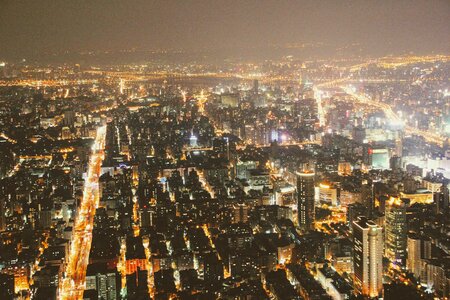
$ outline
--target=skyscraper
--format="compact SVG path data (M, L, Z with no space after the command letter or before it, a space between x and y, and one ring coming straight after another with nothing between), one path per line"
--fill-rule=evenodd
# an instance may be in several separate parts
M367 216L372 217L375 209L374 188L374 184L373 180L369 179L370 180L363 180L362 183L361 191L362 203L366 207L368 208Z
M400 159L403 155L403 132L399 130L398 132L397 130L397 136L395 140L395 152L396 156L400 157Z
M378 296L382 289L382 261L383 243L382 228L373 222L365 217L359 217L353 224L354 272L355 287L365 296L374 297Z
M297 172L297 187L298 223L300 228L304 231L313 230L314 226L315 216L315 194L314 183L315 173L312 171L304 171L302 172Z
M256 95L258 95L259 91L259 83L257 79L256 78L253 82L253 93Z
M389 201L386 203L385 210L385 255L392 263L404 265L406 259L407 237L407 226L406 213L407 203L398 198L391 197Z
M415 234L410 234L407 238L407 250L408 252L406 266L409 271L418 279L423 283L426 283L426 269L423 262L424 259L431 259L431 239Z
M223 266L222 261L218 259L216 253L209 253L205 255L204 260L204 275L205 281L209 284L215 284L219 282L223 277Z
M96 290L98 294L99 299L111 300L115 300L117 296L116 277L117 275L116 270L108 270L106 264L99 263L89 264L87 271L86 278L86 290Z

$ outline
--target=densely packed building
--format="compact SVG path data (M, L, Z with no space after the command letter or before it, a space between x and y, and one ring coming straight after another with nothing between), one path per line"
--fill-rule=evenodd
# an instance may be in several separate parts
M417 300L450 297L450 212L449 201L450 151L448 143L450 96L447 89L449 68L448 56L386 58L359 63L336 61L297 61L289 57L261 64L227 63L223 65L167 65L161 64L106 66L41 66L8 63L0 65L0 299L354 299L358 297L396 299L402 294Z

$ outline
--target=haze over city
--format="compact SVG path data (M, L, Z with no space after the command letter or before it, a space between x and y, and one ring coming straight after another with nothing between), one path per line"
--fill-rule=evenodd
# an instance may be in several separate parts
M285 48L303 44L316 44L329 48L327 53L332 55L336 48L347 47L355 53L383 55L413 52L424 54L431 52L440 53L449 51L449 34L450 3L446 1L365 1L254 1L171 1L66 1L14 1L4 0L0 5L0 34L2 41L0 56L19 58L24 57L37 57L61 52L138 50L166 50L202 51L206 50L225 51L236 56L244 49L252 49L244 52L257 57L271 55L267 47L276 46Z

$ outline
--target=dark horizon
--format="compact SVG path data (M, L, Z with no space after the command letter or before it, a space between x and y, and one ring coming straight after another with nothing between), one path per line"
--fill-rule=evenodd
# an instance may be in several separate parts
M137 49L141 51L182 50L189 53L208 52L222 52L229 56L247 55L257 57L267 57L273 54L273 49L278 49L277 54L306 53L310 50L324 48L327 55L343 47L350 50L345 54L380 55L398 54L411 52L423 54L430 53L449 53L450 20L450 1L444 1L308 1L218 1L82 1L6 1L0 3L0 34L2 42L0 49L0 59L39 58L67 52L72 53L94 51L114 51ZM305 48L298 47L302 44L314 44Z

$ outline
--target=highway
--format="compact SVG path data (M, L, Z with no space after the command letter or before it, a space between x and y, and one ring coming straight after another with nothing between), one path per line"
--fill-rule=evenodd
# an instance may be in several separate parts
M98 182L100 174L102 162L104 158L104 149L106 130L106 126L102 126L97 129L96 139L93 146L88 168L87 177L85 182L83 196L80 205L78 209L70 245L70 252L68 258L66 258L66 263L64 275L59 292L59 299L75 300L82 299L85 286L86 269L89 262L89 256L92 239L92 232L95 214L99 201L99 187Z
M363 104L377 108L384 112L387 119L391 120L399 124L402 124L404 129L405 133L409 135L416 135L421 136L428 142L437 144L442 147L446 139L445 137L435 132L424 130L419 129L405 124L403 120L392 110L391 106L385 103L379 102L372 100L367 96L363 94L354 92L352 88L348 86L341 86L342 90L349 95L353 97L357 101Z

